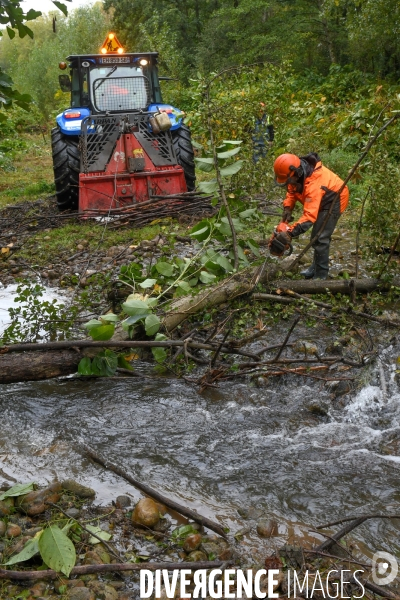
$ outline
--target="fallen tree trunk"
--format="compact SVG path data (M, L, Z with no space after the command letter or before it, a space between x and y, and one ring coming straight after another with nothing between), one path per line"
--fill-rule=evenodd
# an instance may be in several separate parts
M377 290L384 291L390 289L391 285L400 286L400 278L395 278L391 284L378 279L366 278L364 279L322 280L278 280L273 285L273 289L289 289L297 293L304 294L323 294L327 292L334 294L351 294L354 288L357 293L368 293Z
M251 268L234 275L230 278L206 289L195 296L186 296L173 301L163 319L163 324L168 332L173 331L178 325L191 316L207 308L215 307L224 303L231 301L236 297L250 293L254 290L254 285L261 268ZM270 265L261 274L258 283L264 285L269 289L290 289L301 294L322 294L328 291L333 294L352 294L354 289L359 293L367 293L377 290L390 290L391 285L400 286L400 278L395 278L391 284L380 280L367 278L354 280L355 279L333 281L319 280L278 280L272 283L281 271L284 266L281 262L279 265Z
M83 355L79 350L54 350L48 353L44 352L25 352L22 356L16 353L7 353L0 356L0 383L3 384L25 381L42 380L76 373L78 365Z

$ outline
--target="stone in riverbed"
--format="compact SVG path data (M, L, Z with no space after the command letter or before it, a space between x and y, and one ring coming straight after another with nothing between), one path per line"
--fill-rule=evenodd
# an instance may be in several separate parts
M7 526L7 528L5 536L7 538L14 538L20 536L22 532L21 528L19 525L13 524L12 523Z
M68 491L81 498L88 499L94 498L96 494L94 490L75 481L71 479L69 479L62 482L61 485L64 490Z
M111 586L101 581L92 581L87 584L88 588L93 592L97 600L118 600L118 592Z
M269 537L277 535L278 531L277 522L272 519L262 519L258 522L257 527L257 533L262 537Z
M183 545L183 549L188 553L192 552L196 550L200 547L202 540L202 536L199 534L190 534L186 539Z
M151 528L155 526L159 522L160 516L159 505L155 501L150 498L143 498L138 502L132 515L132 522Z
M43 490L33 491L23 496L20 496L17 500L17 509L25 513L30 516L34 516L45 512L49 507L48 502L55 503L59 501L61 494L61 485L59 482L55 482Z
M118 508L126 508L130 506L131 504L131 500L129 496L125 495L121 495L116 498L116 504Z

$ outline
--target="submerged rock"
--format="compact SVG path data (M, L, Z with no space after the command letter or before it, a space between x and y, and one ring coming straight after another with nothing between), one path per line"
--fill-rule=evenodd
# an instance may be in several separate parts
M278 534L278 526L276 521L272 519L261 519L257 525L257 533L262 537L270 537L274 536Z
M189 553L194 551L197 550L200 546L202 542L202 536L199 534L190 534L186 539L183 545L183 549L187 552Z
M96 494L93 489L83 485L71 479L69 479L62 482L61 485L64 490L68 491L81 498L89 499L94 498Z

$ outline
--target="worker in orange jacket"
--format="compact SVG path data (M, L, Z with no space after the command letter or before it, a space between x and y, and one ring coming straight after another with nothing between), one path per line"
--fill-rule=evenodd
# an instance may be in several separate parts
M274 163L275 180L278 186L287 187L287 193L283 203L284 212L282 222L287 224L293 220L292 213L297 200L303 205L303 214L293 225L284 227L278 225L278 232L270 242L270 250L273 255L281 256L285 252L282 248L289 246L292 239L312 228L311 238L315 237L323 225L333 202L334 206L328 219L317 239L313 244L314 252L314 260L310 267L300 273L307 279L327 279L329 270L329 250L331 238L339 218L348 205L349 193L347 186L343 188L339 197L337 193L343 185L343 181L334 173L322 165L321 160L317 153L311 153L302 157L292 154L281 154Z

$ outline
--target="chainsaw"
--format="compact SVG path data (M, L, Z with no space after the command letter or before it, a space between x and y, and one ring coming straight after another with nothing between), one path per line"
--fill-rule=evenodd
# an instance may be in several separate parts
M291 255L293 251L293 247L291 241L291 234L290 236L291 227L287 223L282 221L275 227L272 235L269 240L268 245L270 252L271 256L283 257L284 253L288 251L287 257Z

